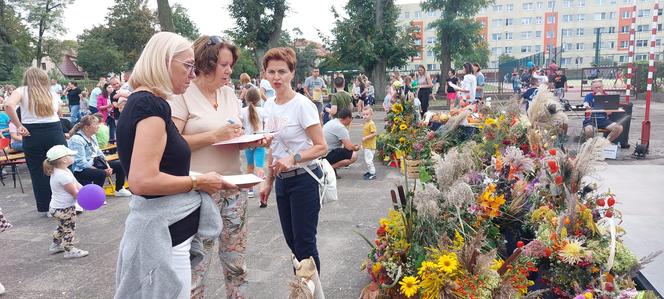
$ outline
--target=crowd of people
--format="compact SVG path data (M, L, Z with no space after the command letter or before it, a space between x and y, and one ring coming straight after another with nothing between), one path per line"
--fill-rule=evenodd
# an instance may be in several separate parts
M89 252L73 246L77 215L76 198L83 185L94 184L101 186L115 174L115 196L132 196L117 264L116 298L136 297L203 298L213 255L218 255L223 268L227 298L247 298L246 260L248 203L255 195L253 188L240 189L224 177L243 173L242 154L246 162L246 173L253 173L265 180L259 190L259 207L267 207L270 194L274 191L279 219L286 243L296 260L312 258L319 273L321 268L316 239L321 200L319 190L323 173L319 159L326 159L336 172L356 162L362 154L366 169L363 180L375 180L377 176L374 161L378 131L373 119L376 90L366 76L361 74L347 81L343 73L333 73L330 83L323 79L316 67L303 83L293 84L296 61L295 52L289 48L271 48L263 58L260 78L253 79L247 74L241 74L238 86L233 84L231 76L240 54L236 46L217 36L204 35L192 42L174 33L162 32L154 35L146 45L133 70L120 77L101 77L90 92L71 80L64 89L39 68L27 68L21 87L5 86L2 100L6 114L0 112L0 126L4 138L11 138L10 150L24 151L38 213L58 221L48 253L64 253L65 258L87 257ZM439 76L431 76L423 65L415 73L402 76L397 70L391 74L382 107L387 111L395 101L397 89L416 104L418 118L426 114L437 88L444 87L450 108L467 107L475 109L483 102L486 80L478 63L465 63L460 71L449 69L444 86ZM532 65L526 74L511 74L531 86L522 94L528 104L541 84L552 82L557 94L567 91L566 78L558 69L548 77ZM614 141L623 128L603 115L593 113L583 123L588 135L598 126L610 130L609 139ZM221 147L213 145L244 135L265 134L259 141ZM349 133L355 118L362 118L362 138L354 143ZM590 110L594 104L593 95L604 93L600 82L593 82L593 92L583 100ZM116 144L119 160L107 161L102 150L110 144ZM0 211L0 231L11 227ZM70 113L69 119L61 117L64 97ZM151 276L152 284L142 284L142 277Z

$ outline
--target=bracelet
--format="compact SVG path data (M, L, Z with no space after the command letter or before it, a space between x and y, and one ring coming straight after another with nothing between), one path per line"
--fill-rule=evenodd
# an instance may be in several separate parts
M198 189L198 184L197 177L192 175L190 175L190 176L192 183L192 189L190 190L194 191L197 191Z

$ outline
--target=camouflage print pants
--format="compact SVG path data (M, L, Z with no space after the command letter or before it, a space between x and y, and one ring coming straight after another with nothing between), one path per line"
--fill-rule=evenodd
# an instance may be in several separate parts
M75 205L67 208L61 209L57 209L51 208L49 212L58 222L58 227L53 233L53 241L55 244L59 244L63 246L66 251L70 251L72 247L72 242L74 238L74 234L76 227L76 216Z
M218 253L220 261L222 265L225 279L226 297L236 299L242 299L246 298L247 281L246 280L246 267L245 256L247 236L246 218L247 202L247 194L243 190L240 194L228 196L217 194L212 198L218 200L223 223L223 229L219 239L219 246ZM205 281L214 253L214 246L204 246L207 251L203 261L200 262L196 267L192 269L192 287L191 298L204 298Z
M1 208L0 209L0 232L2 232L12 227L11 223L5 218Z

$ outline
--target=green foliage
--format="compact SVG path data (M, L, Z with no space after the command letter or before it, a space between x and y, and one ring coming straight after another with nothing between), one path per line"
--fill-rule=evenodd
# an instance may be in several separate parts
M441 69L447 69L451 67L453 58L459 65L465 62L463 59L474 59L470 61L481 63L483 61L488 61L488 50L486 51L482 48L487 48L486 43L482 44L483 39L480 33L481 25L473 19L481 7L485 7L494 2L493 0L468 0L464 1L450 0L426 0L420 4L424 11L443 11L442 15L440 19L431 23L428 28L435 28L437 32L437 45L432 49L441 62ZM478 51L481 53L474 55Z
M118 48L108 39L104 39L96 37L82 39L83 41L78 51L78 55L77 60L79 65L85 69L91 78L97 78L110 72L114 72L118 73L122 71L120 62L124 61L124 57Z
M48 55L51 60L56 64L60 63L64 54L71 50L77 51L78 47L78 43L73 40L66 40L62 41L54 38L45 38L43 44L43 49L44 55Z
M277 46L282 36L281 31L282 24L285 13L288 7L285 0L233 0L230 9L231 16L235 19L236 27L226 32L237 44L252 51L254 60L258 69L260 66L260 60L264 54L269 48Z
M115 5L109 8L109 13L106 18L107 24L107 34L113 44L115 44L123 55L124 59L120 63L124 69L131 69L140 55L146 43L156 32L155 28L157 20L154 14L142 0L118 0Z
M32 53L32 40L27 27L21 20L19 13L16 9L16 5L7 5L6 1L0 0L0 81L4 81L16 79L20 80L20 76L17 77L12 74L17 73L22 73L23 69L30 64Z
M315 64L317 56L315 45L309 43L305 48L301 49L296 49L297 63L295 73L295 82L303 82L310 74L312 69L316 66Z
M238 60L235 64L233 68L232 79L239 79L240 74L246 73L253 78L259 75L259 72L253 59L250 51L243 48L239 48L240 52Z
M499 64L501 64L517 60L515 57L504 53L505 54L501 54L498 58Z
M193 23L188 13L187 9L179 4L174 4L172 7L172 14L175 32L193 41L193 40L197 39L200 35L199 29L195 23Z
M335 40L328 41L337 60L343 63L360 66L369 74L382 60L388 68L400 67L406 64L408 59L416 53L416 49L414 45L412 36L409 31L404 28L399 27L397 22L399 11L392 0L383 0L383 6L382 22L377 25L375 7L376 1L370 0L350 0L344 8L349 18L341 18L339 14L333 10L335 17L335 25L332 31Z
M12 0L8 2L14 2L20 10L26 14L25 21L30 27L36 31L36 44L34 57L39 63L43 55L43 39L46 34L57 34L66 32L66 29L63 25L62 19L67 5L71 4L75 0L24 0L22 1Z

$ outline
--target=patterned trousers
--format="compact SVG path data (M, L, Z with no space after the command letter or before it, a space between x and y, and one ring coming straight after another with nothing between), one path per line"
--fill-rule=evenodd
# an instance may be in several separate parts
M1 208L0 209L0 232L2 232L12 227L11 223L5 218Z
M223 229L218 242L218 253L220 261L222 265L225 279L226 297L230 299L243 299L247 297L246 264L245 258L247 235L246 217L247 203L247 193L243 191L238 194L228 196L217 194L213 195L213 199L218 202L221 213L223 224ZM192 269L192 285L191 298L204 298L205 286L205 282L212 259L214 255L214 246L204 246L206 252L204 260L199 263L196 267Z
M53 243L63 246L66 251L70 251L73 246L72 242L74 238L74 234L76 227L76 216L75 205L67 208L61 209L57 209L51 208L49 212L58 222L58 226L53 233Z

